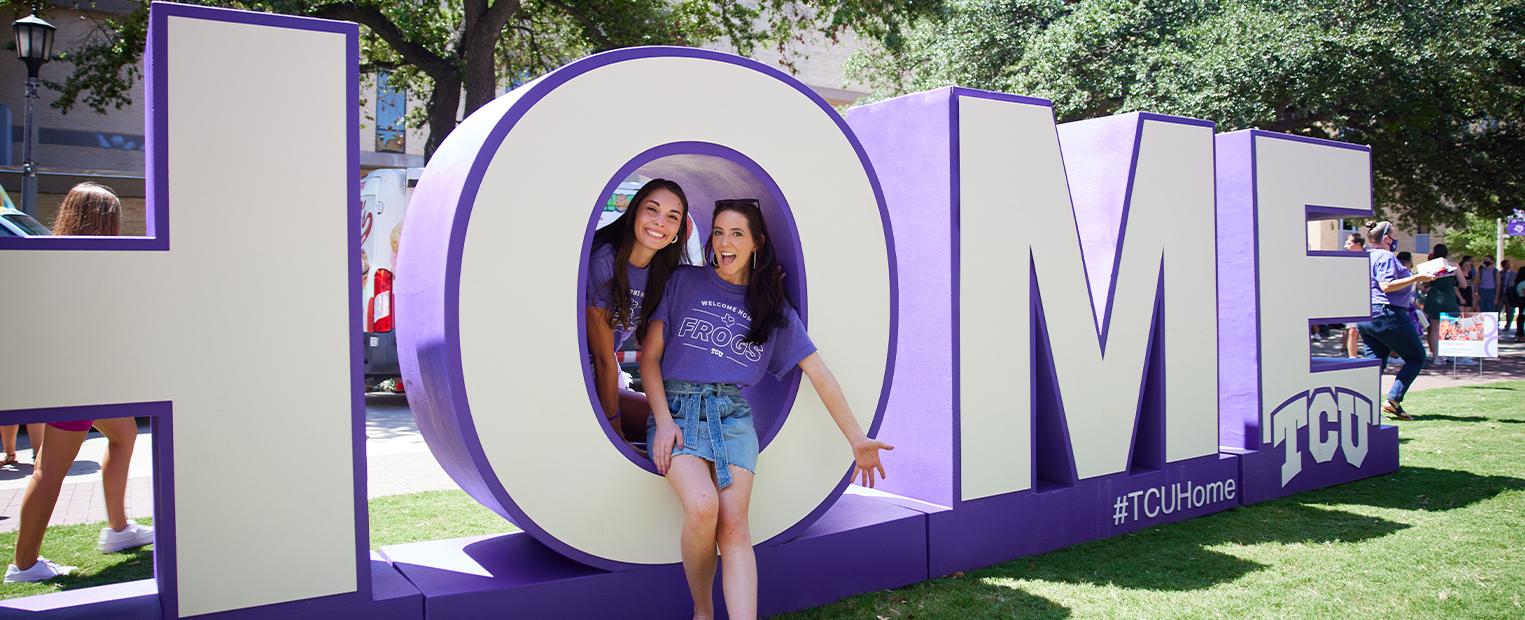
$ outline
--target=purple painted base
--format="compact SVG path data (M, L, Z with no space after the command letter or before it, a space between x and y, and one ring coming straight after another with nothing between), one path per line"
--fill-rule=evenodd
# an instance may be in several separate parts
M1181 521L1239 506L1237 456L1220 454L1167 465L1164 469L1135 473L1124 473L1082 481L1074 486L1050 486L1040 482L1039 489L962 502L958 509L928 512L929 548L929 571L933 577L987 566L1072 545L1166 523ZM1193 501L1181 502L1177 496L1167 500L1157 490L1162 488L1173 494L1199 487L1200 506ZM1207 484L1219 483L1216 501L1209 501ZM1228 494L1229 481L1233 481L1234 493Z
M365 602L352 595L341 595L196 616L195 618L226 620L269 618L308 620L359 617L378 620L418 620L423 618L423 596L403 576L377 554L372 553L370 563L373 597ZM0 620L14 618L61 620L109 618L120 620L163 620L162 612L154 580L139 580L0 602Z
M19 618L46 618L50 620L67 620L93 618L120 618L126 620L160 620L161 612L155 582L151 579L141 580L34 596L12 600L0 601L0 619Z
M1399 467L1399 432L1396 426L1386 425L1372 429L1369 438L1371 443L1360 467L1353 466L1344 460L1343 454L1337 451L1330 463L1316 463L1305 449L1301 454L1303 461L1302 470L1283 487L1280 483L1281 469L1284 459L1284 451L1280 446L1267 445L1258 450L1244 451L1240 455L1241 478L1243 485L1242 503L1246 505L1270 500L1302 492L1395 472Z
M424 594L427 619L494 617L555 618L683 618L692 612L682 571L677 564L610 572L575 563L521 534L437 541L387 547L381 552ZM852 594L906 585L928 579L925 515L880 499L848 494L844 496L822 517L792 541L758 548L760 614L769 615L823 605ZM717 589L717 607L724 607Z

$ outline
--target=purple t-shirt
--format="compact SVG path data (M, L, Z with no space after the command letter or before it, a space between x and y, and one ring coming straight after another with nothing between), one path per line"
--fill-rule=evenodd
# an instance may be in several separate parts
M775 329L763 345L744 341L752 321L745 302L746 286L725 282L712 268L691 266L680 268L671 275L659 306L653 314L653 321L662 320L665 346L661 366L663 379L678 379L701 383L730 383L745 387L758 383L766 372L780 379L816 350L795 310L786 304L784 310L786 325Z
M1384 293L1380 287L1380 283L1405 278L1411 275L1410 271L1402 265L1391 251L1380 249L1367 249L1370 266L1370 279L1371 303L1396 306L1407 308L1412 307L1415 288L1411 286L1398 291Z
M1495 274L1496 270L1490 267L1485 267L1480 270L1478 278L1478 287L1481 289L1494 289L1497 287Z
M613 312L613 298L611 286L614 276L614 253L611 245L605 244L595 250L589 260L589 271L585 293L585 304ZM614 347L616 351L634 332L639 323L648 272L648 268L641 268L626 264L629 292L632 304L629 323L618 327L614 330Z

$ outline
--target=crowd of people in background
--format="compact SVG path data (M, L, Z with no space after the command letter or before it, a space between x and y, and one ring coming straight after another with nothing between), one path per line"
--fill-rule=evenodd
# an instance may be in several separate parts
M103 553L113 553L144 546L153 542L154 528L128 520L126 512L126 492L129 468L138 432L136 420L130 417L108 419L80 420L27 424L27 435L32 451L33 470L23 495L13 563L8 566L4 578L5 583L40 581L71 573L76 567L60 565L39 555L49 520L59 498L64 480L93 426L107 439L107 449L101 465L101 478L108 525L103 527L97 540L97 549ZM53 235L74 236L116 236L120 233L121 203L111 189L94 183L82 183L72 188L61 204L52 228ZM1 467L19 466L16 456L18 424L0 427L5 454Z
M1392 223L1378 222L1370 226L1366 234L1351 233L1342 246L1349 252L1365 252L1369 260L1372 313L1370 320L1346 326L1342 344L1347 357L1379 357L1383 370L1390 364L1400 367L1381 410L1396 419L1412 419L1402 406L1403 395L1424 366L1435 364L1440 348L1442 316L1467 313L1497 313L1500 339L1512 336L1517 341L1525 341L1525 265L1515 269L1510 260L1500 260L1496 269L1493 257L1465 256L1451 264L1448 246L1437 243L1429 253L1428 260L1445 259L1455 270L1416 274L1411 252L1398 250ZM1453 358L1456 364L1476 365L1475 359ZM1324 326L1319 326L1315 337L1323 335Z

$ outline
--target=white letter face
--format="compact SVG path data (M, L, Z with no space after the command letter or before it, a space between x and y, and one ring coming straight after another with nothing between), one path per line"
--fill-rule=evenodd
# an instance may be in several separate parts
M1055 441L1033 435L1035 415L1061 419L1069 440L1069 455L1059 445L1054 465L1080 480L1126 471L1132 443L1142 434L1139 414L1146 385L1165 390L1166 419L1157 452L1169 463L1217 453L1216 345L1213 190L1213 129L1211 123L1151 115L1128 115L1055 126L1049 105L1007 96L980 94L958 97L959 353L961 497L968 500L1031 488L1034 479L1032 441ZM1035 385L1028 380L1046 360L1024 354L1038 346L1033 333L1046 334L1053 357L1054 386ZM1062 403L1060 411L1034 411L1035 389L1056 391ZM1164 347L1165 372L1144 374L1151 347ZM1163 321L1163 342L1155 341L1156 321ZM1041 297L1043 325L1034 317Z
M1370 299L1367 287L1369 266L1366 256L1311 256L1307 250L1307 215L1311 211L1345 211L1356 217L1371 214L1370 153L1364 147L1293 139L1282 135L1253 132L1255 213L1258 231L1257 247L1262 429L1262 443L1271 441L1270 419L1274 405L1296 394L1309 394L1320 388L1339 386L1372 397L1377 393L1379 375L1375 365L1323 369L1312 364L1307 335L1310 319L1345 317L1357 320L1370 315Z
M1 246L7 320L28 328L7 332L6 354L0 356L0 411L172 401L174 479L159 492L173 492L173 536L160 539L155 560L177 577L160 583L166 613L189 616L369 589L356 578L367 559L360 435L364 412L359 387L358 295L357 26L349 24L158 3L152 8L148 73L153 239L11 239ZM300 455L290 467L270 467L272 440L283 454ZM256 540L229 532L263 533Z
M731 151L747 157L776 182L796 223L805 271L788 275L805 279L806 316L811 337L832 367L860 424L867 430L877 419L892 357L892 277L886 221L869 165L839 117L792 79L745 59L701 50L647 48L598 55L569 65L493 102L467 119L441 147L420 182L407 217L398 313L411 319L400 326L399 353L425 437L448 472L474 497L562 553L583 562L606 567L678 562L680 509L666 480L633 464L611 444L589 403L579 331L582 301L580 267L585 264L590 211L611 176L645 153L681 142L712 153ZM753 540L766 541L810 522L844 487L851 454L808 381L802 382L787 419L760 457L750 514ZM662 97L610 97L608 93L635 93L661 83ZM697 220L706 221L712 204L690 204ZM717 100L714 93L747 93Z

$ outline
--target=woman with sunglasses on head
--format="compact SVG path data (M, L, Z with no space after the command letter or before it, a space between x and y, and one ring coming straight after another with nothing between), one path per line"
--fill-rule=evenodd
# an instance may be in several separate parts
M679 265L687 263L683 240L688 234L688 203L682 188L674 181L654 178L640 188L620 217L594 234L585 294L585 308L589 354L593 362L594 383L600 409L617 437L626 438L622 427L621 412L643 417L649 412L644 396L621 385L622 374L615 355L621 345L632 336L640 343L653 310L661 298L669 277Z
M684 509L680 541L685 574L694 603L694 618L712 618L717 546L724 567L722 587L730 619L739 620L757 617L757 570L748 524L748 510L759 447L749 405L740 390L761 380L765 372L781 378L796 368L803 370L841 432L849 441L856 467L854 476L868 487L885 474L878 451L892 449L891 445L867 437L853 416L842 390L816 350L785 294L783 272L756 200L717 200L706 256L711 266L682 268L673 274L660 305L651 316L640 368L653 411L648 423L648 448L659 472L667 478Z

